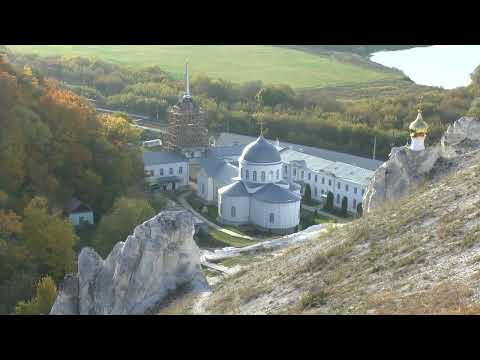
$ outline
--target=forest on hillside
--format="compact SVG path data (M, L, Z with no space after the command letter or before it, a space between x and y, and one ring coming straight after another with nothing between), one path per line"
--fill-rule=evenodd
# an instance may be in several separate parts
M144 198L140 195L144 179L144 170L138 143L140 134L124 117L112 115L98 116L92 106L83 98L62 86L55 80L45 78L27 66L23 67L13 66L0 56L0 313L40 314L49 311L56 293L56 286L65 274L74 270L78 251L84 245L92 245L104 256L109 252L115 243L124 239L138 223L152 216L163 206L162 202ZM90 241L86 241L81 231L76 231L63 213L65 206L74 196L93 207L99 224ZM95 229L84 228L87 234Z
M393 96L368 96L368 84L364 84L366 96L349 102L339 100L326 94L317 97L312 93L295 91L287 85L271 85L256 81L239 85L220 79L212 79L205 76L192 76L191 90L195 98L207 113L209 132L216 133L227 130L241 134L257 135L261 121L268 136L286 141L371 157L374 138L377 138L377 158L386 158L391 147L405 144L408 139L407 125L415 119L420 96L423 96L424 119L432 126L427 142L437 142L446 127L459 117L472 112L478 105L476 89L479 69L477 69L471 86L452 90L429 87L412 87L399 88ZM183 90L182 81L172 79L159 67L135 68L124 67L97 60L78 57L44 57L9 53L11 61L22 66L27 65L43 76L53 77L78 94L96 100L99 106L146 115L161 122L166 122L167 109L177 101Z

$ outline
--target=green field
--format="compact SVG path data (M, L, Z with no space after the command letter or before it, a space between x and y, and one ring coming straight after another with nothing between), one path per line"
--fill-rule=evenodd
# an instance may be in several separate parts
M57 55L92 57L122 65L143 67L144 66L157 65L169 73L175 78L182 79L185 59L189 60L192 76L204 74L212 78L220 78L237 83L260 80L268 84L287 84L295 88L316 88L320 87L362 83L381 80L398 78L400 74L393 72L366 68L350 63L341 61L331 56L308 53L303 51L272 46L246 45L233 46L228 45L49 45L7 45L13 51L24 53L35 53L42 56Z

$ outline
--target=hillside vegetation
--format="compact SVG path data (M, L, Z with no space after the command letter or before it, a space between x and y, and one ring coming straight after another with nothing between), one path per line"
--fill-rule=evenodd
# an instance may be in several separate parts
M194 74L191 83L191 92L206 112L209 132L213 134L224 131L254 136L258 134L261 121L267 136L290 142L335 150L368 157L372 156L374 137L377 141L377 158L385 160L392 146L404 145L408 138L408 124L415 119L420 95L423 96L424 117L431 127L427 142L437 142L447 126L463 114L480 112L480 104L478 100L479 68L472 75L473 82L469 87L449 90L415 85L407 80L384 80L371 82L365 85L346 85L308 91L296 91L287 85L272 85L257 81L248 82L238 85L222 79L214 79ZM183 81L173 80L160 67L152 67L133 69L102 61L78 57L41 57L34 55L8 54L11 61L22 66L27 65L43 76L55 78L80 95L95 99L98 106L146 115L165 124L168 107L176 103L183 90Z
M390 204L346 225L333 225L315 240L304 245L291 247L275 257L255 262L239 273L214 286L213 293L203 305L206 312L216 314L437 314L480 314L480 156L477 152L462 159L458 171L431 182L394 204ZM187 311L190 303L184 301L175 311Z
M17 303L17 314L44 313L56 292L55 283L75 268L76 250L87 243L81 241L78 233L63 213L65 206L73 196L92 206L101 231L95 236L95 245L101 249L123 239L123 233L129 233L137 223L129 224L134 219L140 222L151 216L153 211L145 201L117 201L125 196L138 193L136 189L142 187L144 176L143 165L138 147L134 146L139 140L139 133L121 116L97 116L94 109L85 99L64 88L55 80L45 78L27 66L18 67L10 65L0 54L0 314L12 313ZM113 212L102 222L102 215L111 211L114 203Z
M294 88L313 88L338 85L348 83L362 83L384 79L392 79L402 77L401 73L385 68L363 67L351 62L341 61L337 58L324 53L311 53L290 48L255 45L151 45L145 46L129 45L8 45L10 49L16 52L27 53L33 53L43 56L79 56L99 59L121 65L136 67L158 66L176 79L183 79L185 59L189 60L192 73L203 75L213 78L219 78L236 83L241 83L258 80L271 84L286 84Z

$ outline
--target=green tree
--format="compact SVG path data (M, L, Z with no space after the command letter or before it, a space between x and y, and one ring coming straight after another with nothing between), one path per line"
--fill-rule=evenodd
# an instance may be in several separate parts
M25 243L35 262L39 265L41 273L48 273L58 280L63 278L64 274L73 270L75 257L74 248L77 238L72 225L68 220L56 215L49 215L47 199L40 197L36 197L30 201L24 211L23 232L23 236Z
M342 199L341 208L341 213L344 217L345 216L347 215L348 201L347 197L345 195Z
M38 282L36 290L36 296L29 301L22 301L18 303L15 309L15 313L18 315L47 315L49 314L57 296L57 288L52 278L48 276L45 276Z
M147 201L142 199L134 199L122 197L115 202L111 212L103 217L100 222L96 233L93 242L95 250L103 256L107 256L117 242L125 240L133 231L136 226L147 220L155 215L155 211Z
M359 203L357 206L357 214L359 217L363 216L363 208L362 203Z
M327 194L327 197L326 202L324 208L324 209L328 211L332 211L333 210L334 196L333 192L329 191Z
M304 195L303 197L306 204L312 203L310 202L312 201L311 194L311 188L309 184L306 184L305 186Z

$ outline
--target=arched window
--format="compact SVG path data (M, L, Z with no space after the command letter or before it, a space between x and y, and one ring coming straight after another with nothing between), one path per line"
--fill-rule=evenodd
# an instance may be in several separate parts
M314 195L317 196L318 194L318 192L317 187L314 187Z
M284 167L284 174L287 175L288 169L286 164Z
M280 172L278 168L276 171L276 180L280 180L279 179L280 173L279 175Z
M273 175L274 177L272 169L269 173L268 181L269 179L269 181L273 181Z
M204 194L205 192L205 185L203 182L201 185L201 193Z
M252 175L253 177L253 181L257 181L257 172L255 171L254 170Z
M236 208L233 206L232 205L231 212L231 216L233 219L236 215Z
M269 218L270 223L273 224L275 220L274 215L274 213L270 213Z
M261 181L264 182L265 182L265 178L266 176L265 171L262 171L261 174Z
M246 170L245 176L246 180L249 180L249 170Z
M357 206L357 202L356 199L353 199L353 207L355 210Z
M340 196L341 195L337 194L337 199L336 200L338 201L336 201L338 205L340 202Z

